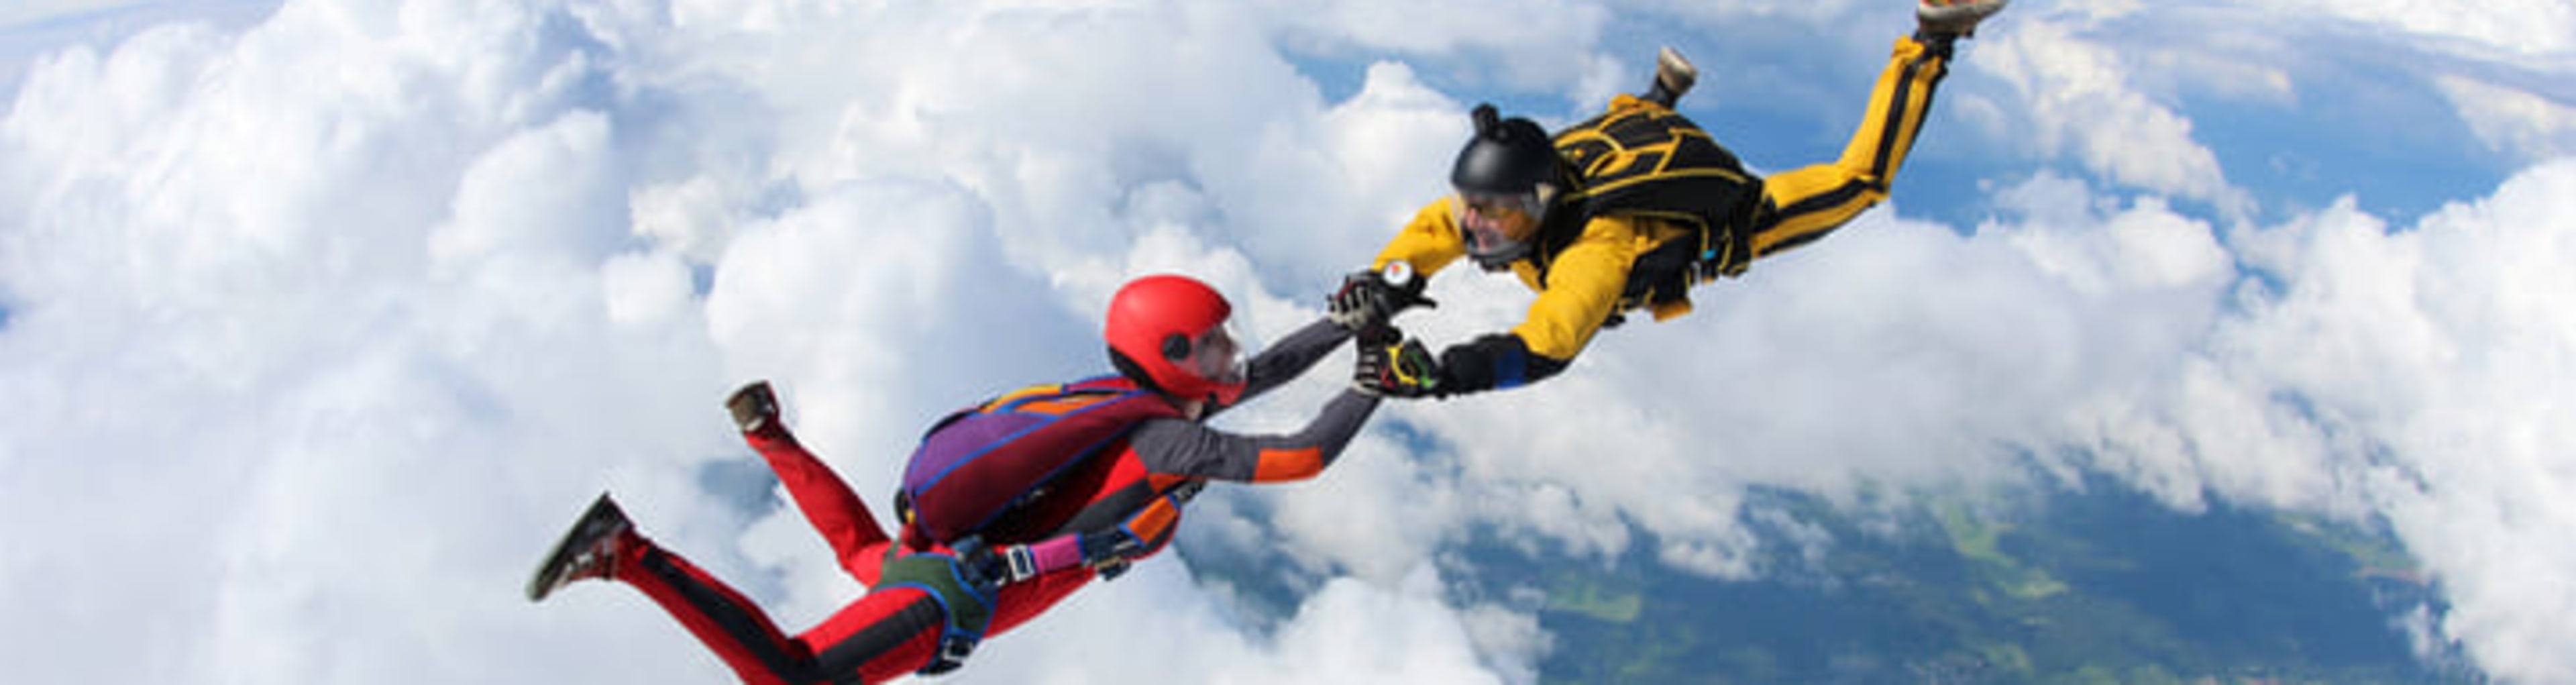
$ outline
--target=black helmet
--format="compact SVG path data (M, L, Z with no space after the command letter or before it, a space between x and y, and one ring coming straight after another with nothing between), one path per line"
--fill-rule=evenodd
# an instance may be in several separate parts
M1477 132L1460 153L1451 173L1454 189L1452 215L1459 219L1461 236L1469 256L1484 270L1501 271L1532 253L1532 241L1563 184L1560 158L1549 135L1533 121L1523 118L1501 119L1492 104L1479 104L1472 112Z
M1451 177L1453 186L1464 192L1499 195L1539 192L1539 185L1558 186L1560 161L1550 136L1535 122L1520 116L1502 120L1493 104L1480 104L1472 110L1476 133L1458 155Z

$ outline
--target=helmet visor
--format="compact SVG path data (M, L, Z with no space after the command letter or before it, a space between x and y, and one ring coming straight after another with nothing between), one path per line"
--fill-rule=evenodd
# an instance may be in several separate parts
M1198 377L1220 385L1237 385L1246 382L1248 371L1248 360L1252 347L1240 333L1239 324L1230 318L1225 322L1206 331L1191 342L1189 355L1176 361L1177 365Z

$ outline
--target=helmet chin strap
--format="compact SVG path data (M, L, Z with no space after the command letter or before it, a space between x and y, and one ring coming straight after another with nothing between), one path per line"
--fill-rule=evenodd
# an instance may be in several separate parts
M1510 245L1489 250L1469 249L1469 256L1482 270L1489 272L1499 272L1509 270L1511 264L1527 256L1532 251L1528 242L1520 242Z
M1469 227L1460 227L1468 256L1480 267L1488 271L1494 271L1507 266L1509 262L1519 257L1526 245L1508 241L1487 231Z

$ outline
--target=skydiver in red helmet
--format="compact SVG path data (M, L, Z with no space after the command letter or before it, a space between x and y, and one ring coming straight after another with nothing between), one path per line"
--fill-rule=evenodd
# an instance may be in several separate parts
M910 461L896 502L901 524L891 535L838 476L789 433L768 383L750 383L726 401L745 440L770 466L806 518L832 547L841 565L869 591L802 634L785 634L752 600L643 535L605 493L579 518L529 582L529 598L538 602L572 581L603 578L644 592L748 683L876 682L912 673L935 674L956 669L981 639L1009 631L1096 579L1111 578L1170 542L1183 506L1210 480L1263 483L1311 479L1336 460L1379 402L1359 381L1332 399L1302 431L1279 435L1240 435L1205 427L1205 419L1299 376L1357 331L1388 337L1385 319L1401 307L1335 315L1306 326L1256 355L1231 328L1232 305L1211 287L1185 276L1159 275L1134 279L1112 297L1103 331L1117 375L1023 388L964 408L935 423ZM1362 357L1354 377L1380 375L1389 359Z

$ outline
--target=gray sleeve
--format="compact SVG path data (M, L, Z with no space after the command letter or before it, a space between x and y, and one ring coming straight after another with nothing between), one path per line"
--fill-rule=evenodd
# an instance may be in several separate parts
M1247 385L1242 398L1248 399L1283 385L1301 375L1351 337L1352 333L1327 319L1320 319L1301 328L1265 349L1247 363Z
M1337 459L1379 404L1378 398L1345 389L1324 407L1314 420L1297 433L1284 435L1241 435L1215 430L1197 422L1178 420L1155 420L1138 427L1130 438L1130 446L1148 469L1156 473L1238 481L1282 481L1313 477Z

